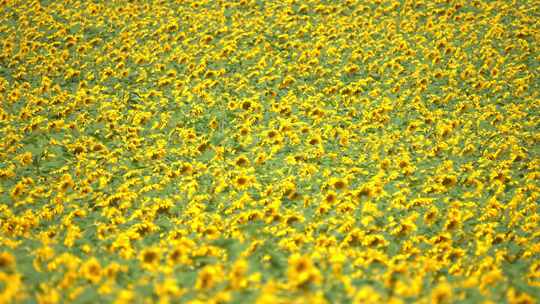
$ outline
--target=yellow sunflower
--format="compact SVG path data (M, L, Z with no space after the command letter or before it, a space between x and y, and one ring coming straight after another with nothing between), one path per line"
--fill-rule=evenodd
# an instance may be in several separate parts
M289 281L293 286L301 288L305 287L310 284L318 284L322 281L322 277L320 272L314 264L310 257L305 255L301 255L297 253L290 256L288 262L288 267L287 274Z

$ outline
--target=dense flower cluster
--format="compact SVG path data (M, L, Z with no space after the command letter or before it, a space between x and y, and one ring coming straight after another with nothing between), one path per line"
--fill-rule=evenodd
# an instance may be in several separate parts
M536 303L540 294L540 7L536 1L441 0L307 1L217 0L185 1L91 1L1 0L0 9L0 302L161 303L175 302L192 303L410 303Z

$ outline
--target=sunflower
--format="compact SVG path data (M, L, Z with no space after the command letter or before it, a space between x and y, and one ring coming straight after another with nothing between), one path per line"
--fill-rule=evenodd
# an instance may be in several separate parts
M292 285L296 287L303 288L310 284L318 284L322 281L322 277L320 271L316 268L311 259L311 258L305 255L301 255L296 253L290 256L288 260L288 265L287 274L289 281Z
M249 165L249 161L246 157L242 155L242 156L237 157L234 163L235 163L235 165L240 167L244 167Z
M309 139L308 144L312 146L316 146L322 143L322 140L320 136L314 136Z
M231 111L236 110L238 106L238 104L234 101L229 101L227 105L227 108Z
M190 248L178 244L168 255L167 259L168 259L169 264L173 265L182 264L189 264L191 260L189 257L189 252Z
M342 178L338 178L334 177L330 179L329 184L336 190L345 190L348 185L346 180Z
M248 178L244 176L238 176L235 180L235 186L236 184L237 188L241 188L245 187L248 183Z
M220 266L216 265L207 265L199 272L196 281L195 288L199 290L207 290L212 289L215 285L219 283L222 277L222 271Z
M32 164L32 153L30 152L25 152L17 157L21 165L24 166L29 165L31 162Z
M447 175L449 174L442 176L439 179L440 184L445 187L448 188L450 188L456 185L457 183L457 177L454 175Z
M427 210L427 211L424 215L424 223L429 226L430 225L431 225L436 221L439 214L439 212L437 208L435 207L431 207L431 208Z
M246 288L248 283L246 276L248 269L248 262L244 259L238 259L234 264L231 270L229 277L230 283L232 288L235 289L239 289Z
M323 202L328 205L332 206L333 205L338 201L338 197L337 193L333 191L330 191L324 195Z
M81 272L82 277L83 277L93 283L96 284L101 280L102 274L103 273L102 268L98 260L94 257L93 257L87 261L82 265Z
M507 292L507 299L508 303L513 304L532 304L537 303L537 299L535 299L535 297L523 292L516 291L513 287L510 287Z
M372 287L368 285L366 285L359 288L354 297L353 303L379 303L383 302L383 299L381 295Z
M11 192L11 197L15 199L16 198L20 197L25 194L26 189L26 185L24 183L20 182L13 187L13 188Z
M235 177L233 185L235 189L241 190L245 190L253 186L254 182L254 178L244 173L241 173Z
M0 270L0 286L2 286L2 289L0 289L0 303L8 303L17 302L21 300L24 295L21 291L22 286L21 276L18 274L9 274Z
M139 259L141 263L143 268L150 270L154 270L158 267L160 260L160 252L155 248L146 248L139 254Z
M134 291L125 289L124 290L120 290L117 292L117 296L114 302L116 304L129 304L134 302L135 298L136 295Z
M172 296L174 298L180 297L183 293L185 291L181 288L179 283L173 278L164 278L163 282L155 284L154 290L155 294L159 295L159 302L164 303L169 303Z
M279 143L282 139L282 134L277 130L272 129L265 132L265 137L263 141L264 143L271 144L275 144Z
M443 283L440 283L432 290L431 295L431 303L439 304L440 303L449 303L451 302L452 292L453 294L452 288L450 284L446 282L441 282Z
M0 255L0 270L4 271L13 267L16 265L16 260L14 256L11 253L7 252L1 252Z
M70 174L64 174L61 179L60 183L59 183L58 187L61 192L65 192L69 189L72 189L75 185L75 184Z

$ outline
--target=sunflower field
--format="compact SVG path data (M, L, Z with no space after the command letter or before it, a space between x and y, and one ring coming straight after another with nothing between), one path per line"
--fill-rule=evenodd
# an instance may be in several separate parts
M0 303L507 303L524 304L540 302L540 0L201 0L95 1L0 0Z

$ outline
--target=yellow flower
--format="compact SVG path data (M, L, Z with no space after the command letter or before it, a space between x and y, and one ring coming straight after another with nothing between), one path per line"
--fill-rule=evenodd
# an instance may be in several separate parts
M70 174L64 174L62 177L58 187L60 191L64 192L71 188L73 188L75 184Z
M446 282L441 282L434 287L431 293L431 303L439 304L442 303L450 303L452 298L452 288L450 284Z
M61 295L59 291L50 287L45 290L37 295L37 297L38 303L43 304L50 304L59 303L61 299Z
M238 289L245 288L248 286L248 282L246 276L248 269L248 265L247 261L243 259L239 259L239 260L235 262L230 273L229 278L231 286L234 289Z
M289 257L288 263L287 274L288 279L291 284L296 287L303 288L310 284L320 284L322 280L322 277L319 270L315 266L309 256L299 254L295 253Z
M155 248L147 248L143 249L139 256L139 259L142 265L142 267L148 270L158 270L156 269L159 265L160 261L161 258L159 250Z
M482 276L480 287L480 289L484 289L491 285L495 284L503 279L503 274L500 270L496 269L490 271Z
M424 214L424 222L428 225L430 225L434 223L437 219L439 212L437 208L435 207L431 207L431 208L427 210Z
M21 182L19 182L13 188L11 192L11 197L15 199L21 197L25 192L27 187L26 187L25 183Z
M507 299L508 303L513 304L533 304L537 303L537 299L534 297L526 293L517 291L512 287L510 287L507 292Z
M16 259L15 258L11 253L7 252L0 252L0 270L4 271L11 268L15 267L16 263Z
M338 196L336 192L332 191L328 191L324 196L323 201L323 203L331 206L335 205L338 201Z
M21 276L18 274L10 274L0 271L0 284L2 285L2 289L0 289L0 303L14 303L20 301L25 297L25 293L23 291L24 287L21 280Z
M249 160L244 156L238 156L240 157L236 158L235 162L234 162L236 166L242 167L250 165L249 164Z
M183 238L175 242L175 246L168 255L168 262L173 265L178 264L190 264L191 260L189 256L190 251L194 248L195 244L192 240Z
M380 303L384 302L382 297L373 287L369 286L362 286L355 295L353 301L353 303L357 304L366 303Z
M457 183L457 179L455 175L448 175L449 174L439 177L439 181L441 185L447 188L450 188L456 185Z
M32 163L32 153L30 152L26 152L18 156L19 162L22 164L20 165L26 166Z
M155 293L161 297L163 300L163 298L174 297L176 298L182 295L183 291L183 289L181 288L176 280L172 278L167 278L161 283L155 285Z
M278 293L279 289L276 282L272 280L269 280L269 281L265 283L256 301L256 304L276 304L287 303L281 299L280 298Z
M133 303L136 295L135 292L134 292L130 290L120 290L114 302L116 304L128 304Z
M88 280L93 283L96 284L101 280L102 274L102 269L100 264L98 260L94 257L92 257L83 264L81 268L81 275Z
M318 135L311 137L308 142L309 145L313 146L317 146L321 144L322 142L322 138Z
M233 181L233 187L239 190L245 190L251 187L255 184L255 180L254 177L243 172L242 172L235 177Z
M336 190L341 190L346 189L346 188L348 185L347 181L345 180L346 179L333 177L333 178L330 179L329 184Z
M199 290L206 290L211 289L222 280L222 268L218 265L207 265L199 271L197 278L196 285L195 283L195 288Z

